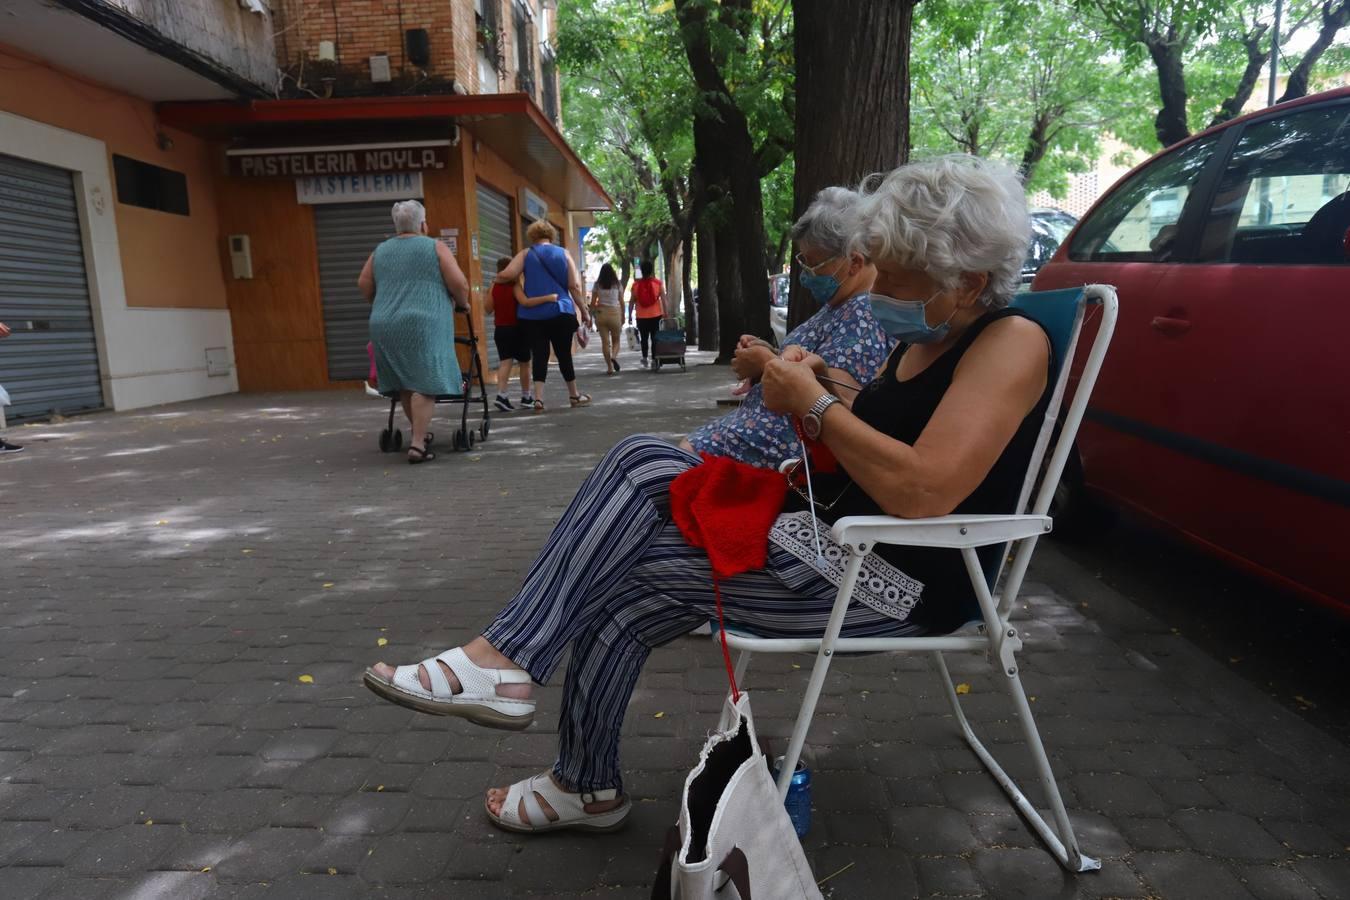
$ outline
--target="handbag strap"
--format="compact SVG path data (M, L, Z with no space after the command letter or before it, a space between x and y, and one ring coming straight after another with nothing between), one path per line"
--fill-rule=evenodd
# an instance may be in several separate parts
M712 577L716 608L718 618L720 643L731 689L733 702L738 702L740 694L737 685L726 637L726 628L724 620L718 576L714 573Z
M739 847L733 847L718 868L718 871L725 873L737 890L740 900L751 900L749 869L747 857Z
M675 854L679 851L682 842L678 826L673 824L667 831L661 856L651 894L651 900L670 900L672 889L672 871Z

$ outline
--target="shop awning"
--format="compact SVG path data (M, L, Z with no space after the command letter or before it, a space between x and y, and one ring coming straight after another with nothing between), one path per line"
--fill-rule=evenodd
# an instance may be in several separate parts
M165 124L210 139L236 141L257 146L284 140L325 137L338 131L377 133L382 125L401 130L457 122L527 178L571 210L609 210L613 202L542 111L524 94L494 94L283 100L259 100L243 102L169 102L158 105L160 120Z

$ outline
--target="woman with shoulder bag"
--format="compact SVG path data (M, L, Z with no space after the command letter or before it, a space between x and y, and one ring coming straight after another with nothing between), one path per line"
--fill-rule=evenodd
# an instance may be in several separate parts
M641 339L642 366L647 367L649 358L649 344L653 342L661 321L664 316L666 296L662 282L653 276L654 266L651 260L645 259L640 262L639 266L642 277L634 281L632 289L628 313L629 322L632 322L636 311L636 323Z
M507 267L494 276L497 283L511 284L523 273L527 298L520 306L517 316L531 347L533 379L536 385L533 407L536 412L544 411L543 391L551 348L567 387L571 407L589 405L591 396L579 392L572 359L572 340L578 329L578 314L589 328L592 319L583 299L581 280L571 256L562 248L554 244L555 231L547 221L537 220L527 228L526 236L530 246L516 255ZM547 295L556 295L556 299L546 300Z

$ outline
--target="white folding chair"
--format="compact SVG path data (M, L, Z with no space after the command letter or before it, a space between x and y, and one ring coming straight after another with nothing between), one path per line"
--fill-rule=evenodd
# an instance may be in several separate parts
M1092 285L1081 288L1019 294L1012 303L1047 328L1055 353L1054 388L1023 485L1015 515L970 515L915 519L871 515L838 519L832 530L833 539L850 553L843 579L823 636L818 639L768 639L727 629L728 645L741 651L734 670L739 680L752 654L816 652L816 659L778 778L779 795L785 798L832 659L837 653L876 652L928 653L940 676L953 713L968 744L1057 859L1068 870L1078 872L1100 869L1100 860L1082 855L1023 689L1015 656L1023 644L1009 617L1039 537L1051 530L1050 504L1079 427L1114 330L1118 297L1111 286ZM839 638L839 633L864 556L877 544L959 549L981 607L982 621L980 629L963 628L950 635L890 638ZM1056 825L1052 828L975 735L963 712L942 654L951 651L983 651L1004 678ZM1071 403L1060 422L1060 412L1078 339L1089 308L1100 307L1100 321ZM1005 543L1002 559L1017 545L1012 562L996 597L978 559L977 548ZM1041 467L1058 424L1059 434L1047 466ZM1038 481L1039 487L1029 511L1026 506Z

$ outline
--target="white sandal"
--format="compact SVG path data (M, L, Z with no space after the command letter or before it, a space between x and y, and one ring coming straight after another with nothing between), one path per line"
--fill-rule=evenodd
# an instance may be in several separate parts
M566 793L558 787L549 773L545 772L514 784L509 789L500 815L493 814L485 801L485 811L494 825L505 830L520 833L533 833L564 829L572 829L599 832L613 832L623 827L631 810L631 800L626 796L620 805L606 812L593 814L584 811L584 804L608 801L618 797L618 791L612 788L592 792ZM558 816L558 820L549 820L538 798L543 797ZM522 821L518 814L522 798L529 821Z
M398 666L391 680L382 677L370 667L364 672L363 681L367 687L382 698L417 711L434 715L457 716L487 727L510 730L523 730L534 720L535 700L501 697L495 690L501 684L529 684L533 680L527 672L515 669L487 669L475 665L460 648L454 648L414 665ZM461 692L455 694L440 665L443 661L460 682ZM418 666L426 668L431 686L431 691L423 689L418 674Z

